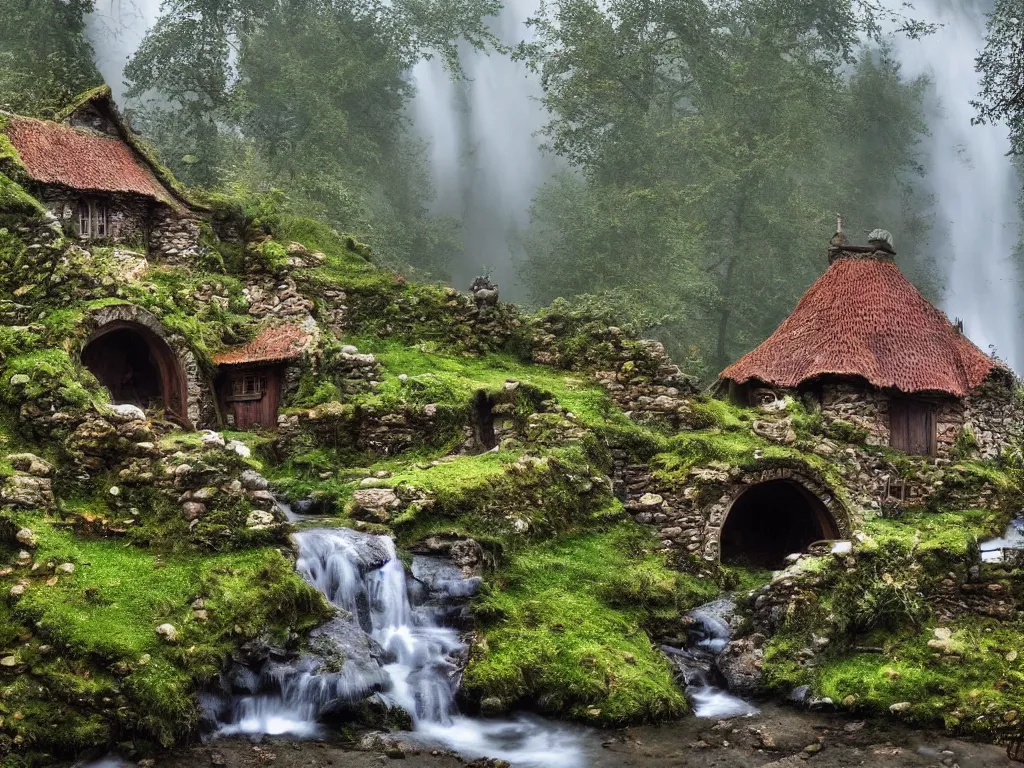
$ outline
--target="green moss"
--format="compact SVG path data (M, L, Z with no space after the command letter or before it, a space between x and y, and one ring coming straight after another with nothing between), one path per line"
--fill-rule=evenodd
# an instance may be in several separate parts
M491 578L491 586L475 608L484 640L474 647L464 681L464 692L472 701L495 695L508 704L528 702L544 712L609 724L658 720L681 715L686 704L663 655L652 646L644 627L659 610L679 615L714 592L714 588L683 577L667 568L648 532L628 522L601 531L595 531L534 545L517 553Z
M44 400L78 408L86 408L105 399L93 377L78 364L72 361L66 351L58 349L49 349L18 355L7 360L0 386L0 400L12 405L29 402L38 404ZM12 383L12 379L20 376L28 376L28 381L22 384Z
M383 342L365 338L352 340L361 350L375 353L385 372L383 383L369 402L377 402L391 408L401 404L424 405L431 403L467 408L479 390L493 394L501 393L507 380L515 380L532 389L534 398L554 400L588 427L628 421L622 413L612 405L604 390L582 377L568 376L543 366L524 363L510 356L493 354L471 357L443 353L425 346L411 347L395 342ZM404 383L397 378L402 374L410 378Z
M817 690L837 702L849 701L851 707L862 712L886 714L894 703L910 702L911 708L900 713L901 717L922 725L941 725L960 731L990 736L1019 728L1012 713L1024 712L1024 661L1018 653L1021 627L978 617L944 625L953 635L945 645L949 653L927 646L935 637L932 626L915 633L883 637L885 654L855 654L827 661L817 674Z
M89 668L95 696L82 699L72 691L63 699L36 702L36 690L12 691L19 678L0 677L0 714L21 710L26 717L16 722L8 718L8 726L33 739L35 747L65 751L105 741L107 735L137 731L167 746L194 726L197 714L193 693L198 685L217 673L226 653L244 639L268 633L278 642L286 641L290 631L310 626L328 614L321 597L304 583L275 549L259 549L219 556L160 555L115 542L80 540L37 519L22 517L18 523L30 526L39 538L36 562L75 564L73 576L59 574L51 585L49 568L33 575L26 593L12 608L11 619L38 636L22 653L29 670L23 678L47 686L54 693L55 678L68 666ZM73 738L53 721L68 711L90 723L79 736ZM161 639L154 630L166 621L180 633L173 644ZM194 600L203 599L209 620L199 621L190 606ZM42 641L63 650L48 655L38 648ZM20 574L14 574L0 583L5 592ZM104 708L102 697L119 705Z

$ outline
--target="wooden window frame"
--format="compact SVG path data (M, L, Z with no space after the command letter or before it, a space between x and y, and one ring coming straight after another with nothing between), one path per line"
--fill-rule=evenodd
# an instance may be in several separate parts
M259 401L268 393L268 375L245 372L231 375L230 382L230 393L227 398L227 402Z
M110 231L109 226L110 222L109 209L104 201L86 198L80 201L78 209L78 229L79 237L83 239L105 239L110 237Z

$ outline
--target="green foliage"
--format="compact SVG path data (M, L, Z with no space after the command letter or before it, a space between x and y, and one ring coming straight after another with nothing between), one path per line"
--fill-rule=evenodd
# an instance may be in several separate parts
M366 0L335 4L306 0L286 8L263 2L225 6L209 0L191 0L166 7L129 64L125 74L136 102L136 121L152 136L176 173L188 183L212 188L225 185L252 190L282 189L288 194L287 208L324 218L335 226L373 235L382 262L400 266L410 263L444 274L450 252L458 247L452 222L427 215L431 194L422 146L405 130L405 113L413 89L405 73L422 54L441 53L454 66L457 39L479 44L490 38L482 20L500 7L496 0L459 0L455 2L399 2L383 5Z
M4 0L0 7L0 109L39 117L52 118L77 94L101 82L101 78L93 63L93 52L83 33L85 26L84 16L94 8L90 0L42 0L26 3L21 0Z
M631 523L533 545L513 555L491 580L490 588L475 607L484 641L473 648L464 680L464 695L474 701L494 695L509 705L528 702L541 711L606 724L659 720L680 715L686 704L662 654L651 646L643 627L658 610L679 615L716 592L713 585L696 582L668 569L649 534Z
M214 557L155 554L113 542L80 540L35 518L24 518L39 538L38 562L74 563L74 575L59 575L54 584L44 583L50 573L39 573L13 608L0 608L5 630L15 636L32 626L32 642L19 646L18 655L28 669L16 677L0 675L0 688L5 692L0 707L12 735L21 735L32 749L66 754L131 732L167 746L191 730L198 715L193 691L218 672L226 653L235 646L238 638L268 634L282 643L291 629L307 628L328 614L318 594L304 583L275 549L260 549ZM160 638L154 629L165 621L178 629L178 639L173 644ZM209 619L198 620L189 605L202 597ZM47 686L51 696L40 700L34 687ZM5 592L20 574L3 579ZM46 653L42 643L62 649L59 653ZM16 720L9 716L19 710L25 717ZM11 642L0 633L0 641Z
M992 10L988 16L986 45L976 61L976 66L982 77L980 98L973 104L979 111L979 122L1005 123L1009 128L1013 151L1017 154L1024 153L1024 98L1019 85L1024 74L1024 59L1020 56L1019 42L1024 34L1024 19L1016 0L995 0Z
M853 232L866 232L882 220L904 235L901 263L928 293L938 287L926 260L930 201L923 189L919 139L928 132L922 113L927 83L906 80L890 51L882 47L854 51L871 21L871 3L808 2L795 14L788 3L766 4L750 0L727 4L680 0L651 4L617 0L601 5L581 0L559 0L545 5L533 22L537 38L518 51L539 73L551 119L545 129L550 145L574 167L537 192L521 275L535 301L546 303L558 296L595 295L659 319L658 335L678 358L704 358L712 374L765 337L793 307L798 297L825 267L824 249L839 209Z

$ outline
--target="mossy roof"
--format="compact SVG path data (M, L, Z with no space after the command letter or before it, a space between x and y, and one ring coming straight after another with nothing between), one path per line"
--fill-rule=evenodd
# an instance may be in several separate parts
M109 87L104 86L90 90L77 98L61 113L60 123L7 114L4 131L18 153L22 165L29 178L44 184L55 184L82 191L138 194L174 207L199 208L169 171L158 162L152 152L125 123L113 101ZM70 122L74 115L87 108L95 110L111 124L117 135L109 135L87 128L72 126Z

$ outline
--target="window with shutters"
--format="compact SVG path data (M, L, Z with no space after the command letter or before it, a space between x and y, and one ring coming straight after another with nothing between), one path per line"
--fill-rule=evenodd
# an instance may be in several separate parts
M908 398L895 398L890 401L889 410L890 446L910 455L935 456L937 442L935 408L933 404L925 401Z
M233 377L231 381L231 394L229 398L230 401L236 401L257 400L262 399L268 388L267 376L248 374L238 374Z
M79 202L78 227L79 236L86 239L97 239L109 237L109 213L107 205L100 201L87 199Z

